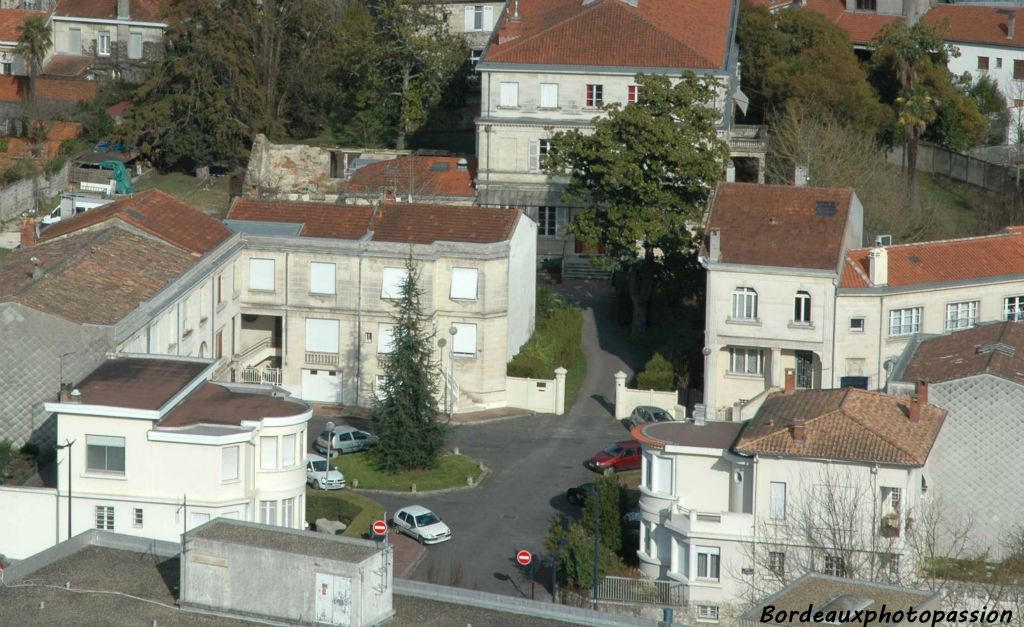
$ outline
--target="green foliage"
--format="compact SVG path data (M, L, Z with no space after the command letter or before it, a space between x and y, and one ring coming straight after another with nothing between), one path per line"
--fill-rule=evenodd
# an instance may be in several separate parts
M568 368L582 359L581 337L582 331L582 312L557 295L550 287L542 286L537 289L536 308L536 327L534 333L507 367L507 376L546 379L554 378L554 370L559 366Z
M676 389L675 380L675 374L673 366L664 356L659 353L655 353L651 359L645 365L643 371L638 374L636 378L637 389L645 390L672 391Z
M559 569L558 573L560 582L577 589L591 588L593 584L594 552L595 546L593 531L582 524L567 519L561 516L554 516L544 546L548 552L559 556ZM602 542L599 551L598 577L609 575L625 575L629 570L616 553Z
M324 518L331 521L339 521L349 525L362 510L360 507L346 500L313 491L307 491L306 502L306 518L311 523L315 523L317 519Z
M10 439L0 440L0 473L5 473L7 468L11 461L11 457L13 450L13 446Z
M7 138L0 138L0 152L6 153L9 147L8 143L6 139Z
M1003 95L996 80L987 75L983 74L969 87L967 93L976 103L980 113L988 119L988 128L983 142L987 145L1000 145L1006 143L1010 118L1006 99Z
M27 94L31 109L30 113L35 117L35 88L36 78L40 75L42 66L53 46L52 32L46 18L34 16L27 18L19 28L19 34L16 45L17 53L28 62L29 80L29 88Z
M862 129L874 130L894 122L892 114L879 102L852 48L845 31L814 11L781 11L773 13L762 7L745 5L740 13L738 32L743 88L751 100L746 118L755 121L765 121L770 112L794 103L801 103L829 113Z
M563 259L562 257L550 257L542 260L541 264L541 268L545 271L552 274L561 274Z
M419 271L410 255L406 262L407 275L401 286L393 317L392 351L384 362L383 382L373 416L374 427L381 441L372 451L379 466L385 470L393 471L436 467L446 436L446 425L437 421L438 409L438 383L440 376L437 363L433 361L433 333L430 329L430 321L423 313L421 305L422 290L419 286Z
M23 179L30 178L34 176L38 173L38 169L34 162L28 159L23 159L16 162L5 170L0 177L3 186L9 185Z
M40 448L37 443L31 442L27 442L19 448L19 452L23 455L30 458L35 459L39 456L40 452Z
M385 512L383 506L367 497L347 489L337 491L323 492L306 490L306 520L313 524L318 519L339 520L348 526L342 535L350 537L370 538L372 522L385 518Z
M620 505L623 500L623 488L614 475L601 476L595 482L600 492L600 498L591 498L586 501L583 512L583 525L586 530L595 530L595 519L600 517L600 541L603 546L616 553L622 548L622 537Z

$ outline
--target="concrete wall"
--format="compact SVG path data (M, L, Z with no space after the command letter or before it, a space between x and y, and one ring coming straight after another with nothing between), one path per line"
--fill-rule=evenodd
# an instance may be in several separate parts
M662 391L633 389L625 387L625 377L616 379L615 398L615 417L620 420L629 417L634 408L642 405L662 408L674 416L677 420L685 418L685 415L678 415L677 411L681 409L678 405L678 391Z
M511 360L532 335L535 327L536 290L537 225L532 219L520 218L510 244L507 286L508 296L508 322L507 361ZM567 368L571 364L558 364Z
M0 511L5 512L0 518L0 553L10 559L21 560L29 557L52 546L60 540L57 522L58 508L57 490L45 488L23 488L3 485L0 489Z
M355 539L326 537L333 540L382 547L380 551L358 563L349 563L317 556L297 554L260 547L237 545L193 536L188 539L186 558L188 563L182 567L183 604L298 622L303 624L316 622L317 573L349 578L351 589L353 626L377 624L392 615L393 584L391 566L393 550L390 546Z
M66 162L60 170L51 176L41 174L35 177L35 182L31 179L24 179L3 187L0 191L0 222L11 220L34 208L36 198L43 199L55 196L67 188L70 162Z
M556 379L551 380L510 377L506 378L507 405L511 407L520 408L542 413L552 413L561 416L565 410L565 373L556 374Z

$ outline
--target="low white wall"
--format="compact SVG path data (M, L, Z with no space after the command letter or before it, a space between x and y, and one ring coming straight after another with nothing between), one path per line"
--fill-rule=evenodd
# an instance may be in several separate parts
M625 382L627 377L624 373L620 372L615 375L615 417L620 420L628 417L635 408L642 405L659 407L670 413L677 420L685 419L685 409L678 405L678 391L672 391L668 392L651 390L639 390L627 388Z
M0 553L11 559L18 560L27 558L54 545L59 539L59 533L56 489L45 488L0 487Z
M556 378L553 380L506 377L506 406L520 408L543 413L551 413L563 416L565 408L565 386L566 370L559 367L556 371Z

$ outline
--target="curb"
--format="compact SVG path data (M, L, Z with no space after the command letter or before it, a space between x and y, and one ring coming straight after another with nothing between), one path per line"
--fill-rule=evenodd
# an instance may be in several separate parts
M459 422L454 420L448 423L447 424L457 427L461 427L465 426L470 427L474 426L494 423L509 420L517 419L539 415L539 412L530 412L528 413L518 414L487 419L483 420L466 422Z
M348 487L346 488L359 493L391 495L423 495L427 496L440 495L456 492L476 489L492 474L490 468L484 467L476 482L471 486L468 485L434 490L417 490L416 492L406 491L372 489L356 488Z
M411 561L406 568L404 573L398 577L407 578L423 561L427 554L427 550L424 546L416 545L419 552L416 558Z

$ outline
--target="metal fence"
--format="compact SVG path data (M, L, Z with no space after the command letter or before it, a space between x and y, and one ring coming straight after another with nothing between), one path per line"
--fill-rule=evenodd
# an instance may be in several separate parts
M1004 194L1013 194L1017 192L1021 178L1019 168L976 158L969 155L959 153L931 144L919 143L916 170L943 176L957 182L973 185L994 192ZM888 160L892 163L901 165L905 164L904 146L898 146L888 153Z
M634 604L652 604L666 606L683 606L687 604L686 587L677 582L613 576L605 576L600 583L597 597L599 601Z

